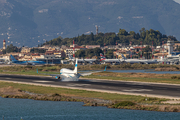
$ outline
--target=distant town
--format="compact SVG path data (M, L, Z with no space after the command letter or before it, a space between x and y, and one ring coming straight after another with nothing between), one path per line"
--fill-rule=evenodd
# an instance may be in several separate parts
M122 62L123 56L127 59L135 59L133 58L140 59L148 59L157 60L162 62L166 62L175 64L178 62L179 64L179 55L178 46L180 46L180 43L176 43L175 44L173 40L168 40L167 44L163 42L161 46L153 46L153 42L151 46L147 45L134 45L130 44L128 45L124 45L120 43L116 43L116 45L105 45L102 47L99 45L80 45L82 46L77 45L73 40L73 43L69 46L63 46L65 45L60 46L44 45L40 47L31 47L33 48L27 47L22 47L17 49L20 50L16 52L4 53L3 54L3 50L6 50L6 42L7 41L3 40L3 47L0 51L0 58L2 63L3 59L5 61L11 61L10 55L14 56L16 60L23 61L31 61L29 60L36 61L43 61L47 64L61 64L59 63L65 64L74 62L70 60L70 56L72 56L72 58L77 58L79 57L75 56L78 51L84 51L90 49L100 49L105 59L107 54L108 50L114 51L111 53L114 55L112 55L114 59L119 59L121 63ZM99 60L101 56L100 57L100 53L99 53L89 58L78 58L81 59L96 59L96 61L89 62L91 64L100 63L107 63L107 61ZM43 53L36 52L32 52L33 49L36 49L44 51ZM117 63L117 61L113 61L113 60L108 63L114 64L112 63ZM150 49L147 54L145 50L146 48ZM82 60L79 62L84 63L89 63L87 62ZM126 62L126 60L123 61ZM113 58L108 58L111 59Z

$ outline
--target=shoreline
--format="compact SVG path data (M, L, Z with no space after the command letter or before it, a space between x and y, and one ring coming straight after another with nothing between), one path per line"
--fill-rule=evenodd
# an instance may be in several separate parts
M71 95L67 95L61 94L55 92L50 94L51 93L47 93L39 94L38 92L34 92L22 89L23 88L17 88L9 87L5 87L3 88L4 93L3 94L0 87L0 96L4 98L12 98L31 99L35 100L54 101L66 101L79 102L83 102L84 104L84 106L104 106L110 108L124 109L139 110L155 111L168 112L180 112L180 101L174 100L176 101L172 100L173 99L177 99L180 100L180 98L170 98L164 99L166 100L160 99L166 96L160 96L160 98L157 97L159 96L154 96L144 95L144 98L142 95L138 94L137 95L133 94L133 96L142 97L142 99L138 101L134 101L134 99L123 100L119 99L111 100L103 99L96 97L96 95L93 97L89 96L87 97L79 96L75 93ZM166 84L170 85L172 84L166 83L144 82L140 81L131 81L123 80L121 81L130 82L136 82L154 84ZM40 86L46 89L46 87L50 87L54 89L55 88L56 90L57 86L47 85L49 86L43 86L39 84L39 85L36 86ZM29 76L49 77L51 76L30 75L28 75ZM101 77L108 73L98 73L98 76L101 74ZM105 92L99 91L87 90L92 92L101 92L102 94ZM123 94L124 93L120 93L116 95L127 95L127 93ZM63 89L74 89L72 88L66 88L60 87ZM30 86L33 88L33 84L27 84ZM23 83L13 83L16 84L26 84L22 82ZM109 91L108 94L115 94L115 92L110 93ZM112 73L109 73L109 75L113 77ZM179 86L179 84L173 84L171 85L175 85ZM134 73L130 73L128 74L135 75ZM23 74L20 75L25 76L27 76L27 75ZM85 78L79 78L82 79L87 79ZM10 81L8 82L12 83L12 81ZM86 90L84 89L83 91L88 91ZM107 78L107 75L104 76ZM3 81L3 82L7 82L8 81ZM167 99L171 99L169 102L169 100L168 100ZM111 79L107 79L105 80L109 80ZM13 74L8 74L11 75ZM101 80L103 79L98 79Z
M34 93L27 91L22 90L18 88L15 88L11 86L8 87L0 88L0 96L4 98L11 98L30 99L34 100L53 101L62 101L79 102L83 102L84 104L84 106L104 106L108 108L124 109L139 110L155 111L168 112L180 112L180 105L177 105L177 103L173 105L162 103L163 100L159 100L159 103L158 100L158 98L152 97L154 98L148 97L150 98L144 98L142 101L142 102L135 102L132 100L123 101L113 100L107 100L94 97L82 97L74 95L64 95L56 93L50 94L42 94ZM149 104L145 103L143 103L143 100L146 101L150 101L150 102ZM153 103L151 103L152 100L157 101L157 102Z
M149 104L139 104L134 102L128 101L114 102L107 100L100 99L94 98L85 98L81 97L65 96L57 94L45 95L28 95L30 94L22 95L8 95L0 94L1 97L4 98L13 98L24 99L28 99L44 101L59 101L76 102L82 102L85 104L82 106L96 106L94 107L103 106L109 108L122 109L139 110L153 111L162 112L180 112L180 105L167 105ZM22 92L24 92L23 90Z

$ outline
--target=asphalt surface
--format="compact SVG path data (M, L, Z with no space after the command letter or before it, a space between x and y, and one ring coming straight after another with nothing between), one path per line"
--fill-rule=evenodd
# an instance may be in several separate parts
M152 97L161 97L175 99L173 98L180 99L180 85L176 85L158 84L149 83L135 82L131 82L115 81L101 80L81 79L79 81L75 82L63 82L59 80L52 77L47 77L31 76L11 75L4 75L0 74L0 81L8 81L12 82L29 84L46 86L59 87L76 89L80 89L94 91L106 92L113 93L123 94L138 95L142 95Z

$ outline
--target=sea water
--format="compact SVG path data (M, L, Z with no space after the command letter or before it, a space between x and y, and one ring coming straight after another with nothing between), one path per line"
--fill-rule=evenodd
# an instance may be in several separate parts
M150 70L149 69L145 70L107 70L107 72L111 72L122 73L149 73L162 74L180 74L180 71L155 71L154 69ZM83 72L81 73L86 72L95 72L93 71L79 71L80 73Z
M162 74L180 74L180 71L162 71L148 70L108 70L106 71L111 72L124 73L149 73Z
M20 120L21 118L24 120L179 120L180 118L180 113L166 112L143 111L139 110L114 109L112 109L105 107L91 107L83 106L83 102L72 102L52 101L41 101L26 99L1 98L0 96L0 119L9 120Z

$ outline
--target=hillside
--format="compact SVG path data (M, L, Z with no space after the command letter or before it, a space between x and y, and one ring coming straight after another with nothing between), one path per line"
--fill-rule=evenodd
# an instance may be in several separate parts
M44 43L46 40L50 40L59 36L64 37L72 37L93 32L95 35L95 25L100 26L98 31L104 33L109 32L113 32L118 33L119 29L125 29L128 31L133 31L138 32L142 28L158 30L163 34L170 35L174 35L180 41L180 34L179 34L180 25L179 21L180 17L180 5L172 0L135 0L82 0L18 0L0 0L0 40L7 39L5 40L10 42L8 44L12 43L17 46L35 46L40 43Z

